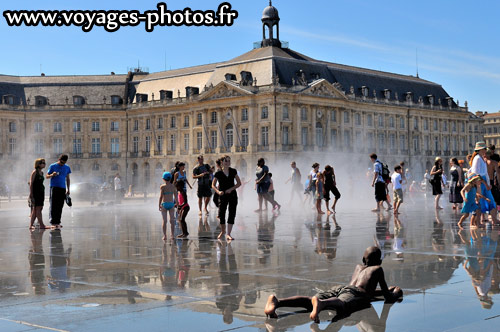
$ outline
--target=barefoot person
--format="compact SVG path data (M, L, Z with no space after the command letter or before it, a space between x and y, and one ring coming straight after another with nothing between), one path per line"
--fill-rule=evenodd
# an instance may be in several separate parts
M40 229L44 229L49 228L44 225L42 215L42 210L44 205L45 193L45 188L43 183L44 179L43 173L42 169L44 168L46 164L45 159L41 158L35 160L34 169L31 175L30 184L30 193L29 198L31 202L32 210L30 224L29 228L34 230L34 222L37 218L40 228Z
M334 170L332 166L326 165L323 173L325 182L324 189L324 199L326 204L327 214L335 213L336 206L337 202L341 195L336 185L336 180ZM329 208L330 194L331 191L334 196L334 201L332 207L332 212Z
M387 302L393 302L402 297L403 293L399 287L394 286L388 287L386 283L383 270L381 266L381 250L377 247L370 247L365 250L363 257L363 265L357 265L353 274L350 284L346 286L336 286L327 291L319 293L312 297L296 296L279 300L275 295L270 295L265 308L265 315L272 318L277 318L276 309L280 307L301 307L311 311L310 317L314 322L319 323L319 313L324 309L336 310L338 316L347 316L351 313L369 307L371 299L382 294ZM376 290L377 285L380 285L380 290Z
M489 202L485 199L480 199L479 204L482 213L490 212L493 223L497 223L496 212L496 205L493 197L491 193L490 178L488 170L488 166L485 160L486 156L486 146L485 142L477 142L475 146L474 152L471 158L472 162L469 171L470 172L481 176L485 183L481 184L481 191L482 195L488 198Z
M292 160L291 166L292 170L290 176L285 183L286 184L290 182L292 186L289 204L291 204L296 193L299 200L303 191L301 181L301 175L300 171L296 166L296 162Z
M270 203L273 207L273 210L278 209L279 210L281 206L273 199L269 193L270 181L270 177L268 176L269 168L265 164L264 158L259 158L257 163L256 174L256 178L255 182L258 195L259 208L254 212L262 212L262 207L263 199Z
M63 153L59 158L58 162L51 164L48 169L46 176L47 179L50 179L50 223L54 229L62 228L61 223L61 217L64 204L67 195L70 195L70 175L71 171L70 167L66 164L69 156Z
M381 210L383 202L387 201L387 197L386 184L382 176L383 168L382 163L378 160L378 156L374 153L369 156L373 164L373 170L374 170L373 174L372 185L375 189L375 199L377 203L377 207L371 211L376 212Z
M481 176L471 173L465 185L462 189L460 193L463 199L464 204L461 210L462 215L458 223L458 228L463 228L463 223L469 216L472 212L471 223L470 221L471 228L477 228L477 219L479 218L478 214L480 210L480 208L477 202L480 198L484 197L481 193L481 185L484 181Z
M187 238L189 234L187 228L186 217L190 209L185 188L186 188L186 183L182 180L178 180L175 184L178 194L177 204L178 212L179 224L183 233L176 236L179 238Z
M436 157L435 160L434 166L432 168L430 173L431 177L432 193L435 197L435 209L444 209L439 205L439 201L442 194L443 194L442 189L442 177L443 173L442 160L440 157Z
M402 166L398 165L394 167L394 172L391 177L391 181L393 186L394 199L393 197L394 203L394 215L400 214L399 213L399 208L401 204L403 201L403 189L402 185L403 181L402 176Z
M204 159L203 155L199 155L197 159L199 164L193 169L193 179L196 179L198 183L197 194L198 198L199 214L201 217L202 213L202 204L204 200L205 207L204 210L205 214L209 214L208 207L212 193L210 184L211 172L211 168L208 164L204 164Z
M219 196L219 211L218 215L220 223L221 229L218 239L220 239L227 233L226 238L229 242L234 239L231 234L233 228L236 212L238 202L238 198L236 189L242 184L236 169L230 167L231 163L231 158L227 155L222 158L222 169L216 172L212 183L212 187ZM226 227L226 211L229 207L229 213L227 221L227 230Z
M163 222L162 224L163 238L164 242L167 238L167 227L168 217L170 217L171 239L174 240L175 226L174 208L177 204L176 195L176 189L174 185L170 182L172 176L170 172L164 172L162 177L165 183L160 186L159 209L162 215Z

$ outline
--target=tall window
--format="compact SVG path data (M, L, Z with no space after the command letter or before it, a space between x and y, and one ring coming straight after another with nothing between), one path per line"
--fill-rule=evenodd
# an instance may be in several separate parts
M217 132L216 130L212 130L211 132L210 130L210 138L211 148L214 149L217 147Z
M44 140L42 139L37 139L35 140L34 153L38 155L42 155L44 152Z
M77 121L74 121L73 124L73 132L81 132L81 122Z
M394 128L395 126L394 118L395 117L391 116L389 118L389 126L390 128Z
M448 131L448 123L445 119L443 122L443 131Z
M399 136L400 142L400 150L405 150L406 148L406 139L405 135L401 135Z
M111 121L111 126L110 131L115 132L119 131L119 122L117 121Z
M283 145L289 145L289 127L284 125L282 135L283 135L282 142Z
M343 112L344 116L344 123L350 123L350 116L349 112L345 111Z
M269 127L265 126L261 128L261 138L262 146L268 146L269 144L268 136L269 132Z
M133 129L133 131L138 131L139 129L139 122L138 120L134 120Z
M424 141L425 149L426 151L430 150L430 141L429 136L425 136Z
M232 124L228 124L225 129L226 143L226 147L229 148L233 146L233 126Z
M389 143L390 149L394 150L395 148L396 150L396 138L394 133L390 133L392 134L389 134Z
M170 151L175 151L176 149L176 138L175 134L171 134L170 137Z
M439 121L435 120L433 122L433 130L436 131L438 130L438 122Z
M374 133L372 132L368 132L366 136L367 136L367 141L369 149L372 149L372 151L375 147L375 142Z
M100 131L100 122L96 121L93 121L92 124L92 130L93 132L97 132Z
M197 132L197 149L201 150L202 148L202 132Z
M355 142L356 146L362 146L363 142L362 137L362 132L360 131L356 131L355 136Z
M452 131L455 132L457 131L456 121L453 121L452 124Z
M243 108L241 112L241 121L248 121L248 110L247 108Z
M16 122L9 122L9 132L11 132L12 133L17 131L17 127Z
M150 152L151 150L151 136L146 136L145 139L145 152Z
M169 119L171 120L170 123L171 121L170 126L172 128L176 128L176 118L177 117L173 116Z
M202 125L202 113L198 113L196 119L197 119L196 121L196 125Z
M184 135L184 149L185 151L189 151L189 135L190 134L186 133Z
M418 135L417 135L413 137L413 142L414 152L419 152L420 150L420 140Z
M157 120L157 129L163 129L164 127L164 119L161 117L160 116Z
M17 155L17 142L16 138L9 138L9 155L12 156Z
M78 139L73 139L73 153L76 154L81 154L82 152L82 143L81 138L76 138Z
M330 143L333 148L336 148L337 146L338 139L337 136L337 130L335 129L331 129L330 134L331 134L330 139Z
M434 142L434 152L438 152L439 150L439 141L438 137L435 137Z
M405 127L405 119L402 115L400 118L400 129L404 129Z
M336 110L331 110L331 121L333 122L337 122L337 114Z
M42 122L36 122L34 125L34 131L39 133L42 132L43 132L43 126Z
M465 151L465 139L462 137L460 141L461 146L461 150L464 151Z
M429 128L429 123L428 119L424 119L424 130L428 130Z
M54 122L53 126L54 132L62 132L62 126L61 122Z
M133 137L133 143L132 145L133 153L136 153L136 155L139 151L139 137Z
M100 153L101 153L101 151L100 138L92 138L91 141L91 152L95 154Z
M212 113L211 111L211 119L210 123L213 124L217 123L217 112L213 111Z
M302 127L301 130L301 143L304 147L308 145L308 128L306 127Z
M120 150L119 145L119 138L111 138L111 153L114 154L118 154Z
M361 124L361 115L358 113L356 113L354 117L355 117L355 124L358 126L362 125Z
M307 121L307 108L303 107L302 107L300 111L301 121Z
M383 126L384 128L384 115L378 115L378 127L382 128Z
M261 119L268 119L268 108L267 106L263 106L261 110Z
M155 148L157 152L161 153L163 150L163 136L159 135L161 136L157 136L156 142L156 146Z
M418 130L418 118L416 117L415 116L413 120L414 124L414 130Z
M351 134L349 130L344 130L344 146L348 148L352 147L351 146Z
M242 128L242 132L241 141L242 146L247 147L249 143L248 130L248 128Z
M151 121L148 117L148 119L146 119L145 128L145 130L150 130L151 128Z
M284 105L282 109L282 116L283 120L288 120L289 118L289 110L287 105Z
M319 122L317 122L316 125L316 144L318 147L322 147L323 145L323 128L321 123Z
M190 120L188 115L184 116L184 127L187 128L189 127L189 124Z
M373 126L373 116L370 114L368 114L366 120L367 118L367 126L371 126L369 127Z
M378 148L380 149L384 149L385 147L385 134L383 133L379 133L378 136Z
M445 137L444 138L443 143L444 147L444 151L449 151L449 137L447 136Z

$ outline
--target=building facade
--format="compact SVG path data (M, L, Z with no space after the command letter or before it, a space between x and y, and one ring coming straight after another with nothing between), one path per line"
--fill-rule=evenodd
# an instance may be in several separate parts
M440 85L417 77L395 74L316 60L288 48L279 39L279 16L276 7L269 6L263 11L263 41L258 47L229 61L155 73L142 72L140 68L126 75L21 77L0 75L0 167L6 174L10 171L29 173L33 160L39 156L53 162L60 153L68 153L75 178L100 182L119 172L127 183L140 187L151 188L157 184L163 170L171 168L176 160L184 160L191 170L198 154L204 154L206 160L212 163L221 154L229 153L243 176L250 176L257 159L262 156L272 164L307 155L307 159L330 163L347 162L362 170L369 164L368 154L375 152L389 165L405 160L417 175L431 167L435 156L464 158L482 134L482 118L468 112L467 104L463 107L453 100Z

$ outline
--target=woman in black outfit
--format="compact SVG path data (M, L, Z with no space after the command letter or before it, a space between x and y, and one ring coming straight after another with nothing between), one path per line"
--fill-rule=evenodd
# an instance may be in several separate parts
M40 229L45 229L49 228L44 225L42 215L42 210L44 205L45 193L45 188L43 183L44 179L42 170L46 164L45 159L41 158L35 160L34 170L31 175L30 182L30 193L29 198L31 205L31 216L29 229L32 230L35 228L34 223L35 219L38 219Z
M450 173L451 177L450 192L449 199L450 203L453 203L453 209L455 210L461 209L461 204L463 203L463 199L461 195L461 191L464 185L462 168L460 166L457 158L452 158L450 161Z
M230 241L234 239L231 235L232 228L233 228L238 200L236 189L242 184L235 168L230 168L231 160L230 156L227 155L222 158L222 169L216 172L212 183L212 187L219 196L219 214L218 212L221 228L221 233L217 236L220 240L226 233L226 210L229 205L229 213L227 223L228 223L227 230L226 240Z
M439 204L439 200L442 194L443 194L441 185L442 181L443 168L442 165L442 160L440 157L436 157L434 166L433 167L430 173L431 176L432 192L435 197L435 208L438 209L442 209L442 208Z

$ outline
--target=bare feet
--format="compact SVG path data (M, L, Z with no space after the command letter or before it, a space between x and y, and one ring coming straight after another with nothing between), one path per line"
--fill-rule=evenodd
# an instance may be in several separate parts
M461 229L463 229L463 221L459 222L458 221L457 226Z
M217 239L221 239L225 234L225 232L221 232L218 236Z
M235 240L234 239L231 235L227 234L226 236L226 240L229 241Z
M322 210L318 210L317 213L320 214L325 214Z
M262 209L257 209L253 212L259 213L262 212Z
M328 210L327 211L327 215L331 215L332 213L332 211Z
M206 208L204 211L206 215L209 215L209 212Z
M381 210L377 209L372 209L371 212L378 212Z
M275 311L278 303L278 300L275 295L270 295L268 298L268 300L265 307L265 313L267 317L274 318L278 318L278 317Z
M166 241L167 239L166 235L165 234L162 238L163 241Z
M320 322L319 317L319 313L323 308L323 303L315 296L314 295L311 299L312 305L313 305L313 309L311 313L310 312L310 317L314 322L319 324Z

